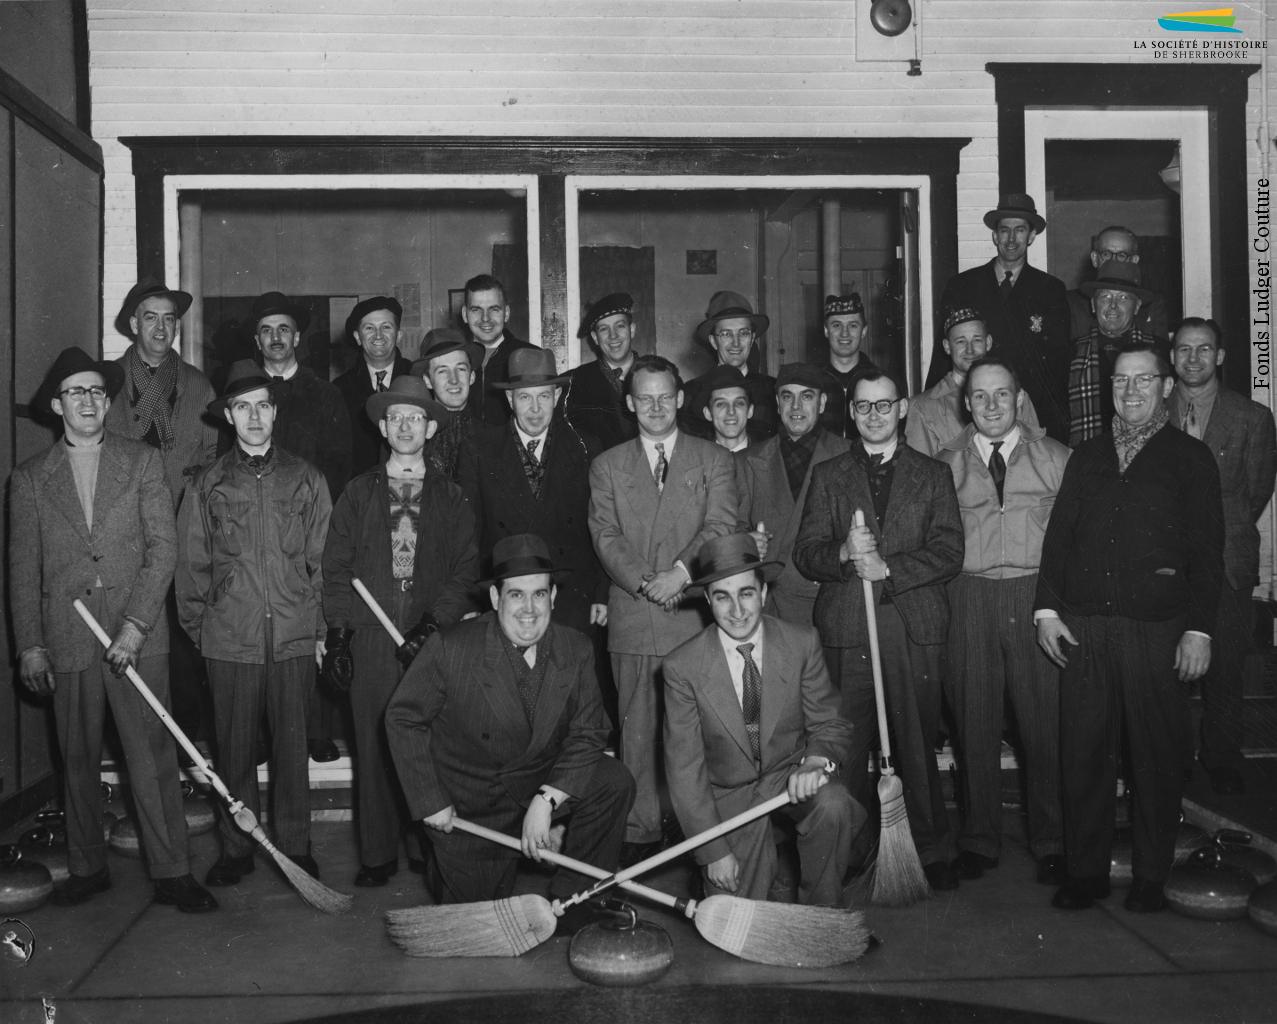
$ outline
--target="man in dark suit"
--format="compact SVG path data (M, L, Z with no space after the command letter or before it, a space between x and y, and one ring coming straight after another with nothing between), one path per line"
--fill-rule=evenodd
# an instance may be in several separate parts
M1030 398L1048 435L1062 442L1069 442L1068 375L1071 354L1070 315L1065 286L1060 280L1027 264L1027 251L1036 237L1046 229L1046 221L1037 213L1033 198L1024 194L1004 194L997 208L984 214L984 222L991 229L997 255L986 264L955 275L945 287L939 309L975 308L983 312L988 333L997 339L999 355L1009 361ZM950 362L937 343L927 378L928 387L938 382L950 368Z
M412 364L400 354L402 306L394 297L377 296L357 302L346 322L346 337L352 339L361 352L354 366L332 381L345 402L351 430L351 477L357 476L380 464L385 459L386 443L376 425L370 422L364 411L367 400L374 393L387 390L394 378L410 373Z
M765 612L789 623L811 626L819 585L801 575L792 563L792 555L814 467L848 451L852 443L824 428L820 421L830 397L825 392L827 377L817 367L798 363L783 364L777 376L777 399L780 416L779 435L736 454L737 530L751 533L761 554L782 564L778 577L767 589Z
M852 795L868 807L874 799L867 777L867 762L877 724L862 580L874 582L888 721L893 727L892 747L915 845L931 887L950 890L958 884L943 847L949 828L932 744L939 727L941 700L940 665L950 617L945 584L963 568L963 529L952 478L948 468L910 449L898 436L899 421L908 409L897 382L875 371L857 382L852 409L860 439L847 453L814 467L793 553L794 564L805 577L820 584L813 615L831 666L838 666L843 716L852 721L854 742L844 770ZM855 511L863 511L866 526L855 526Z
M1277 445L1272 414L1267 408L1228 389L1219 381L1218 370L1224 359L1219 326L1212 320L1193 317L1180 322L1173 336L1172 357L1178 380L1169 403L1171 423L1207 444L1219 467L1225 518L1224 573L1219 614L1215 629L1211 665L1202 682L1203 716L1200 757L1216 793L1232 795L1244 793L1242 743L1244 739L1243 670L1247 657L1255 652L1253 588L1257 586L1260 538L1256 524L1273 493L1277 470Z
M556 849L608 871L617 869L626 816L634 796L634 782L622 763L603 754L608 728L594 675L592 647L581 634L551 621L554 568L546 545L534 535L507 537L497 547L489 595L495 612L435 633L402 679L385 715L387 734L412 815L425 823L435 855L440 903L460 903L508 897L514 888L518 853L453 829L453 814L498 831L521 834L523 853L539 862L542 849ZM569 933L596 917L591 904L578 904L559 920L558 931ZM550 884L553 896L563 897L590 883L575 873L559 870ZM565 839L555 822L567 825Z
M823 331L828 343L828 358L816 365L826 378L822 393L828 397L820 420L825 428L840 437L854 439L857 435L854 420L850 413L850 403L856 382L867 373L879 369L862 349L868 330L865 311L860 294L853 292L842 296L827 295L824 304Z
M1059 909L1083 909L1109 894L1117 764L1123 731L1133 774L1133 879L1124 906L1134 912L1155 912L1165 907L1164 886L1172 867L1183 787L1193 751L1188 684L1204 675L1209 665L1223 576L1224 520L1219 471L1207 445L1170 425L1166 404L1174 385L1169 364L1157 346L1143 342L1129 346L1116 359L1112 384L1116 413L1112 432L1081 443L1068 461L1045 535L1034 614L1040 646L1063 669L1060 688L1061 758L1068 881L1054 894L1053 903Z
M421 830L412 827L385 740L384 721L387 704L403 673L433 631L461 619L470 609L469 592L480 577L474 515L459 488L429 465L423 453L426 441L448 415L419 377L396 377L388 390L368 395L364 412L388 442L392 451L385 464L351 480L334 508L323 556L324 612L328 628L322 674L329 684L350 695L358 762L360 866L354 885L363 887L382 886L397 872L400 835L406 832L409 868L424 872ZM350 582L359 578L405 637L398 648Z
M505 426L510 414L504 395L493 384L505 380L508 374L507 364L510 356L517 349L531 347L527 342L517 339L506 327L510 314L503 284L493 276L483 274L466 281L462 318L474 340L483 347L482 364L473 368L477 378L471 392L472 411L477 417L497 426Z
M638 432L635 416L626 407L624 397L624 379L634 360L633 344L635 329L632 297L625 293L613 293L593 303L582 323L596 350L596 359L570 370L570 385L564 406L566 418L580 430L597 438L603 451L634 438Z
M766 331L770 322L767 316L754 313L748 300L735 292L721 291L712 296L704 319L696 328L695 337L715 350L717 366L735 366L746 378L746 388L754 412L748 423L755 436L772 437L776 433L775 378L749 367L758 340ZM699 438L712 439L712 429L698 413L705 401L703 392L711 380L708 373L687 382L679 423L680 429Z
M762 613L768 595L763 573L779 563L761 560L751 535L733 534L708 541L699 552L697 587L703 587L715 623L674 650L665 660L665 759L672 803L685 835L696 835L786 790L792 803L773 814L797 822L800 865L799 903L814 906L839 907L853 841L867 815L836 774L852 745L852 726L838 714L839 698L830 681L817 632L809 626L796 626ZM729 893L765 901L779 871L770 817L765 817L695 850L706 884L706 894Z
M475 443L474 482L466 485L477 495L480 564L488 567L498 541L517 534L535 534L546 543L560 572L553 612L553 620L592 636L592 625L606 626L608 582L593 547L588 526L590 464L600 449L594 437L578 431L555 410L568 378L557 375L554 354L548 350L529 348L515 351L509 360L509 379L494 385L506 393L512 412L509 426Z
M113 712L138 813L139 835L157 900L188 912L214 910L218 904L190 875L186 827L174 745L163 724L129 681L120 678L128 667L138 669L159 701L168 704L168 621L163 608L176 562L176 536L172 499L159 452L145 443L105 431L104 421L112 399L126 382L120 363L95 361L80 348L68 348L57 357L31 404L61 418L65 435L13 471L11 503L10 595L20 678L33 695L52 698L63 769L69 878L55 889L50 900L60 906L76 905L111 887L102 828L100 776L103 729L108 706ZM72 607L78 597L113 639L106 653Z

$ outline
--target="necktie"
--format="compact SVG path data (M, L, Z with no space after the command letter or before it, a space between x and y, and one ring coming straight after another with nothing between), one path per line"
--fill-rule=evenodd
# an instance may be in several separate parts
M752 657L754 644L747 643L736 646L744 661L742 708L745 723L755 761L761 761L759 727L761 708L761 677L757 666Z
M1004 458L999 450L1004 442L998 441L992 443L992 453L988 464L988 468L996 487L1000 507L1003 503L1004 484L1006 473L1006 466Z
M1193 437L1200 440L1202 436L1199 422L1196 417L1194 403L1190 401L1184 423L1184 430Z
M285 382L285 378L281 375L272 375L271 378L273 383L277 385Z
M385 379L387 371L384 370L380 371L376 371L376 392L383 392L387 390L385 383Z
M668 467L668 463L666 459L664 444L659 442L654 444L658 455L654 470L654 479L659 491L663 491L663 487Z
M1000 293L1003 300L1008 300L1011 294L1013 286L1013 276L1011 271L1006 271L1003 281L999 284Z
M526 442L526 450L534 462L540 462L537 458L536 450L541 438L537 438L535 439L531 439Z
M623 390L624 371L621 367L610 369L611 378L611 382L614 388L619 392Z

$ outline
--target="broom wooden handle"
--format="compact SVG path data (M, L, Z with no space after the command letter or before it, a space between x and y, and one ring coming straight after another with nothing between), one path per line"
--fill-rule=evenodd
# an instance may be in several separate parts
M695 916L697 903L693 900L677 898L667 893L632 882L619 883L621 888L646 899L680 911L689 919ZM453 827L517 851L522 851L520 840L454 816L452 820ZM542 849L541 854L542 858L552 863L600 880L606 880L612 876L605 870L556 852Z
M894 768L891 762L891 753L887 722L884 688L875 602L872 581L862 578L864 600L867 622L871 664L880 737L880 745L884 761L883 768L884 774L894 774ZM862 527L866 525L863 510L855 509L855 527Z
M376 600L358 578L352 578L351 585L378 619L398 646L403 646L404 638Z

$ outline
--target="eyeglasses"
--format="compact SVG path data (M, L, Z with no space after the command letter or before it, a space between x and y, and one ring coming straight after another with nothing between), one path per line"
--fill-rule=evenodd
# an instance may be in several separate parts
M647 395L634 396L634 403L646 410L650 410L656 407L664 407L669 405L673 405L676 401L677 395L673 393L667 393L655 396Z
M719 342L725 344L730 343L733 339L738 339L742 341L749 341L754 338L755 332L750 328L745 328L734 332L729 330L715 331L713 337Z
M105 399L107 393L105 388L101 386L92 386L87 388L78 386L69 388L59 392L59 396L65 396L74 401L78 401L82 399L87 395L93 400L98 401Z
M1098 261L1102 263L1111 260L1123 263L1133 260L1137 258L1137 254L1123 251L1099 250L1096 254Z
M396 413L391 413L386 416L386 421L392 426L397 427L406 422L412 426L416 426L426 422L429 418L425 413L418 412L408 414Z
M865 400L855 401L851 404L855 412L863 416L868 414L872 408L881 415L885 415L889 413L894 405L902 400L898 398L893 400L879 400L874 402L870 402Z
M1133 381L1138 389L1146 389L1166 375L1160 374L1139 374L1134 376L1120 375L1115 375L1111 377L1112 384L1115 389L1122 390L1126 388L1129 382Z

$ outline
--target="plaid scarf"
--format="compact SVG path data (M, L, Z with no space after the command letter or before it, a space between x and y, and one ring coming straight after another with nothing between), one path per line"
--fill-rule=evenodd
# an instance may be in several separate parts
M784 431L780 432L779 446L792 497L796 501L800 492L814 453L821 428L818 424L815 429L795 440L790 438Z
M144 438L154 425L158 442L156 446L162 451L172 450L176 441L172 425L172 399L175 394L178 369L178 357L171 349L153 372L137 355L134 348L130 347L123 360L133 388L134 419L137 424L137 437Z
M1121 474L1125 473L1133 460L1156 432L1169 422L1169 413L1163 405L1150 421L1140 427L1132 427L1115 415L1112 422L1112 434Z
M1101 380L1101 350L1105 337L1097 326L1076 341L1076 352L1070 364L1068 391L1070 418L1069 446L1074 449L1086 439L1104 433L1102 389L1108 384ZM1134 327L1118 341L1123 345L1130 342L1153 342L1154 338Z

